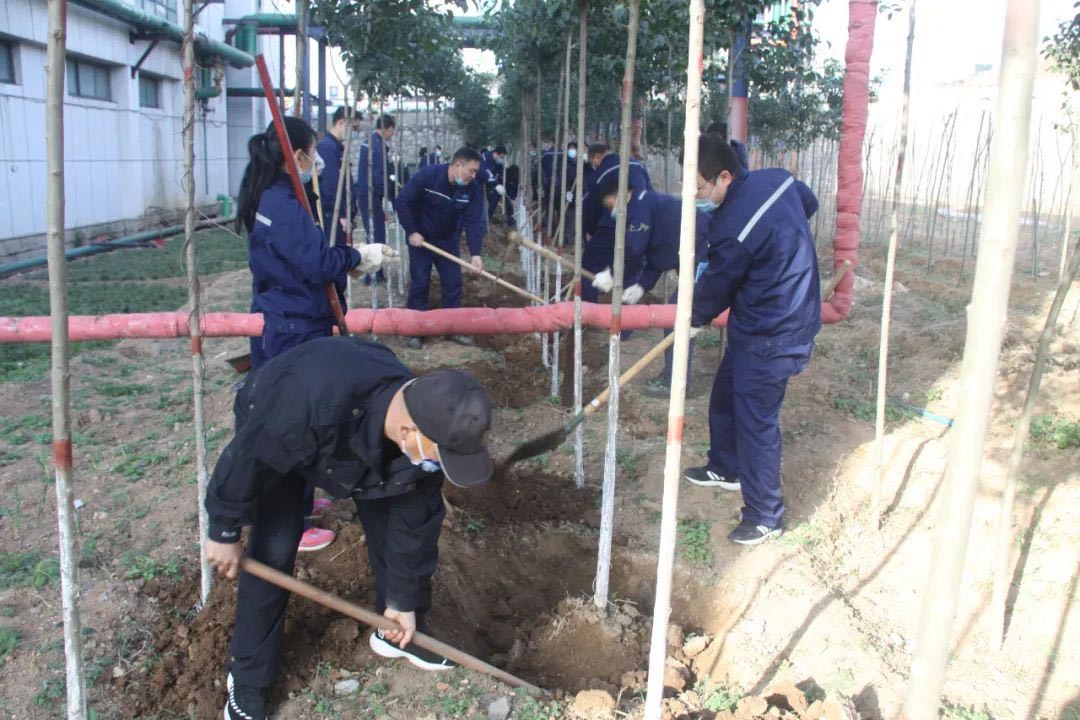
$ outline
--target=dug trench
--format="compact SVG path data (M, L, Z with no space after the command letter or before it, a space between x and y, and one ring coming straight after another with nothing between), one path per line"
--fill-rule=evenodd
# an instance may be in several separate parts
M612 579L612 596L620 599L605 618L594 608L590 598L596 562L595 501L591 490L578 490L565 478L530 469L513 471L497 483L471 491L447 487L446 495L453 508L443 530L431 623L432 633L451 644L548 689L572 693L586 689L603 689L614 695L642 684L649 638L650 565L616 538ZM219 716L236 598L234 583L217 582L205 607L196 614L198 579L192 576L179 579L157 579L143 588L160 610L152 629L157 662L145 672L113 677L112 686L128 718L168 712L208 720ZM384 661L368 650L366 628L304 598L290 599L281 677L270 698L273 705L310 684L319 666L359 672ZM367 561L362 527L351 519L351 501L337 503L325 526L339 530L338 540L323 552L298 557L296 577L368 608L374 603L374 579ZM691 585L679 585L681 605L694 594Z

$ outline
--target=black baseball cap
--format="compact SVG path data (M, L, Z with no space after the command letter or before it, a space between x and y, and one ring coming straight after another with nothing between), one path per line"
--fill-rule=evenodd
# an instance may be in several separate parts
M484 443L484 437L491 424L492 410L491 396L472 375L459 370L448 368L436 370L420 377L406 386L403 398L410 416L422 433L438 445L438 458L446 477L454 484L461 487L473 487L487 482L493 474L492 458Z

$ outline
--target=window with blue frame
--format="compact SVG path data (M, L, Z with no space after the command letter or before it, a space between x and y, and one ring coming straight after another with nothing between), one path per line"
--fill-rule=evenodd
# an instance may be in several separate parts
M111 70L109 66L80 59L70 58L67 61L67 81L68 91L71 96L99 100L111 101Z
M15 68L14 63L14 43L8 40L0 38L0 83L12 84L16 84Z
M140 0L142 9L154 16L168 20L172 22L177 22L177 9L176 0Z
M141 107L152 108L161 108L160 95L161 81L157 78L141 73L139 75L139 103Z

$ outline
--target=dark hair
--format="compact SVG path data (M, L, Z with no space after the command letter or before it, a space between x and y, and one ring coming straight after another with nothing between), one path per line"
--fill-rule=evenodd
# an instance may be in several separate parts
M452 157L451 162L456 162L460 160L468 162L473 161L480 162L482 158L478 152L474 149L469 147L461 147L456 151Z
M427 155L428 151L426 146L421 146L419 149L418 154L423 155Z
M339 122L346 119L346 108L343 106L339 106L334 112L331 118L331 126Z
M709 124L706 129L706 133L718 135L726 141L728 137L728 127L726 121L716 120Z
M597 155L603 155L608 153L610 149L608 145L601 143L594 143L588 147L588 156L591 157Z
M254 226L255 216L262 194L278 175L285 160L285 156L277 137L275 126L272 122L265 132L253 135L248 142L249 161L244 173L239 190L235 226L237 233L244 231L251 232ZM306 122L294 116L285 116L284 122L289 141L293 148L308 151L316 141L316 133Z
M503 145L499 145L495 147L493 152L496 154L507 154L507 148Z
M388 114L384 114L376 121L376 129L387 129L396 127L396 123L393 117Z
M567 149L572 148L577 149L578 145L576 141L570 141L567 145Z
M699 136L698 151L698 170L701 176L711 181L716 179L722 171L726 170L734 176L741 172L742 167L733 149L727 141L716 134L705 133Z
M618 189L618 176L616 173L615 177L607 179L600 188L600 196L602 199L617 193ZM627 190L632 193L634 189L633 185L628 182Z

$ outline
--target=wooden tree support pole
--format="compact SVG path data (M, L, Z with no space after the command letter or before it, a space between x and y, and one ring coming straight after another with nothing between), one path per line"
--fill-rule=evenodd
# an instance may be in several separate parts
M47 180L46 219L51 328L51 377L53 444L56 504L58 528L65 659L67 716L68 720L85 720L87 713L82 652L78 570L73 483L73 462L70 411L67 274L64 237L65 208L64 177L64 89L66 57L67 0L49 0L46 66L46 158Z
M542 304L546 304L543 299L524 290L504 280L485 270L479 270L467 262L452 254L425 241L422 241L422 247L449 260L474 273L478 274L495 282L499 285L524 297Z
M630 0L625 65L622 92L622 106L617 211L613 265L614 283L612 291L612 322L609 340L609 384L613 389L609 405L602 496L601 519L594 601L595 605L606 612L608 601L612 538L613 534L619 405L620 394L618 386L621 345L621 318L626 227L628 178L637 36L640 10L640 0Z
M205 603L209 595L213 580L213 572L207 560L205 540L210 522L204 505L208 481L205 406L205 365L202 349L201 310L201 291L198 273L197 248L194 235L196 222L194 165L195 85L194 26L193 0L183 0L184 36L182 46L184 89L183 125L182 132L184 159L183 187L185 198L184 246L190 313L190 337L193 372L193 419L196 455L197 505L199 523L200 571L200 604Z
M349 602L338 596L334 595L252 559L246 557L241 560L241 569L251 575L372 627L385 630L401 630L400 626L384 616ZM415 632L412 640L416 645L449 659L466 668L489 675L508 685L542 693L546 692L540 688L423 633Z
M962 577L999 360L1017 247L1021 197L1015 190L1015 179L1025 177L1034 79L1037 57L1039 0L1008 0L996 112L998 127L991 144L985 215L979 231L979 248L971 301L967 309L967 326L956 421L944 482L945 490L938 536L927 582L917 649L911 665L909 691L903 711L906 720L936 720L952 639L952 629Z
M674 332L669 336L674 338L673 364L669 408L657 573L645 708L645 720L661 720L668 633L677 533L678 500L681 481L680 465L682 454L686 386L689 368L690 325L694 275L694 246L696 215L694 200L698 171L698 138L700 123L701 83L703 48L704 0L691 0L689 10L689 25L682 189L682 208L680 246L679 289Z
M524 238L518 233L513 231L508 234L508 239L552 261L557 262L567 269L576 272L576 263L559 256L558 254L530 240ZM581 275L587 279L595 279L595 274L585 269L581 269Z
M582 411L583 395L583 359L582 348L583 336L581 294L581 283L584 272L582 265L583 239L583 207L584 163L588 151L584 143L586 109L588 0L579 0L578 5L579 18L577 128L577 139L579 146L576 167L575 196L574 210L575 216L575 244L573 288L574 308L573 407L575 414ZM575 430L574 450L575 454L574 467L575 485L579 488L584 487L584 473L583 426L579 425Z
M909 11L909 24L903 86L900 139L897 155L891 214L891 225L886 264L880 332L876 404L874 458L874 481L870 511L870 527L876 532L880 525L881 504L884 469L884 438L889 340L896 254L899 229L899 219L900 189L903 178L908 132L912 54L916 21L916 0L911 0Z

